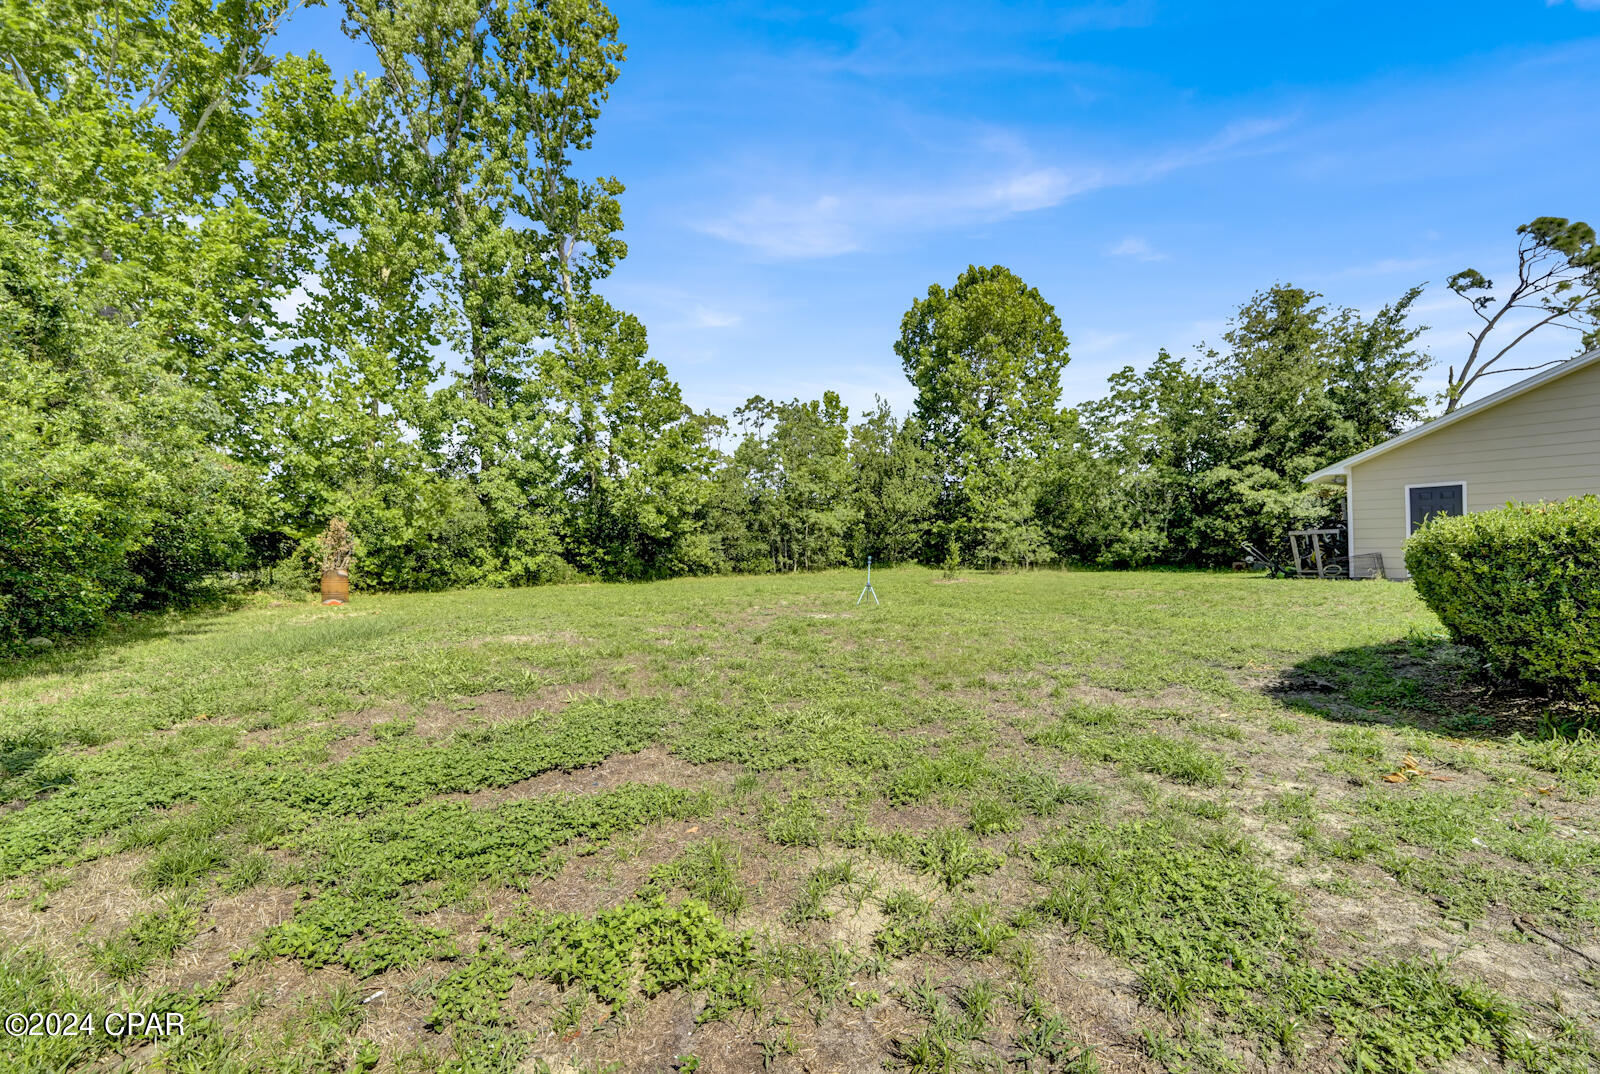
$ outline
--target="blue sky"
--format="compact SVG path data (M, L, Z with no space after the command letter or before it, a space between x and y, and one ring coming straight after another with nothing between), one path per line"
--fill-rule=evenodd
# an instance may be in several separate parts
M628 57L581 171L621 178L630 255L602 288L615 303L639 315L690 406L726 412L751 395L812 398L831 387L858 411L880 394L903 411L913 396L891 349L905 308L933 282L950 283L968 263L1008 265L1056 306L1072 344L1062 397L1069 405L1101 394L1109 372L1218 337L1231 311L1258 289L1280 281L1320 290L1330 302L1371 311L1420 281L1433 282L1419 306L1429 349L1443 362L1460 356L1471 316L1441 281L1468 264L1494 276L1510 269L1516 226L1539 214L1600 219L1600 0L1496 0L1490 3L1191 3L778 5L617 2ZM372 64L338 38L336 11L302 11L282 43L297 52L316 46L343 72ZM1541 358L1571 351L1564 333L1535 345ZM1481 381L1480 394L1510 381Z

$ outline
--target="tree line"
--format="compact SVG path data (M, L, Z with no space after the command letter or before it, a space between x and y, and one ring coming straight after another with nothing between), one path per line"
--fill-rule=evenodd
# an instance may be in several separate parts
M693 412L648 345L645 325L604 298L598 286L625 256L619 180L577 173L625 54L615 16L594 0L344 0L342 28L377 58L377 71L338 80L321 56L278 53L273 41L301 0L226 5L207 0L36 0L0 19L0 26L0 505L0 646L93 629L112 614L197 601L223 576L306 578L316 535L338 516L357 537L356 585L392 589L527 585L570 578L647 579L706 572L816 570L865 559L978 565L1216 563L1238 557L1238 546L1339 510L1298 480L1317 466L1390 435L1423 414L1412 290L1369 320L1292 286L1273 286L1242 306L1218 348L1117 373L1106 397L1074 410L1059 405L1068 338L1049 302L1004 267L972 267L911 304L893 347L918 395L912 412L897 416L885 403L853 419L834 392L812 401L753 398L729 415Z

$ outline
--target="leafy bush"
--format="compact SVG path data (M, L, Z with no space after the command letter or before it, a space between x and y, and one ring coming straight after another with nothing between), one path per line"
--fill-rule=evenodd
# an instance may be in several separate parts
M1554 503L1510 505L1497 510L1430 520L1406 544L1406 563L1420 594L1457 641L1480 650L1497 673L1545 685L1559 692L1600 704L1600 498L1591 495Z
M113 611L189 604L205 593L210 576L239 565L247 551L242 537L254 478L207 443L221 419L210 399L161 366L145 333L95 311L106 298L75 290L50 275L42 249L0 229L0 652L20 649L30 638L91 632Z

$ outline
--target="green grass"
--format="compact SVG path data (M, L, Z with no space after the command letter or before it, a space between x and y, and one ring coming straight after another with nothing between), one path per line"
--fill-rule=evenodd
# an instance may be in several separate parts
M1598 977L1567 948L1595 950L1600 918L1600 745L1573 715L1492 691L1405 585L1272 582L1234 574L1044 572L960 577L907 568L881 572L882 608L855 609L851 573L358 598L346 608L270 603L146 622L133 632L0 668L0 998L9 1010L146 1006L190 1013L186 1037L127 1053L133 1065L173 1070L432 1071L694 1069L712 1055L727 1069L1096 1070L1138 1063L1174 1071L1275 1069L1580 1071L1600 1063ZM110 1061L120 1046L104 1039L0 1041L6 1068L74 1071ZM1128 985L1064 989L1109 975Z

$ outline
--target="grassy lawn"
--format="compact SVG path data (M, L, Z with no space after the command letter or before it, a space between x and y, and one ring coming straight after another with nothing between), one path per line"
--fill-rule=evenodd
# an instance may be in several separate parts
M344 1071L1463 1070L1591 1071L1600 1061L1600 745L1531 698L1491 690L1405 584L1272 582L1234 574L1042 573L962 577L908 569L874 572L882 608L853 608L861 579L849 573L359 598L345 609L283 603L177 618L95 648L51 653L0 673L0 1009L181 1011L187 1032L163 1043L93 1037L0 1039L0 1068Z

